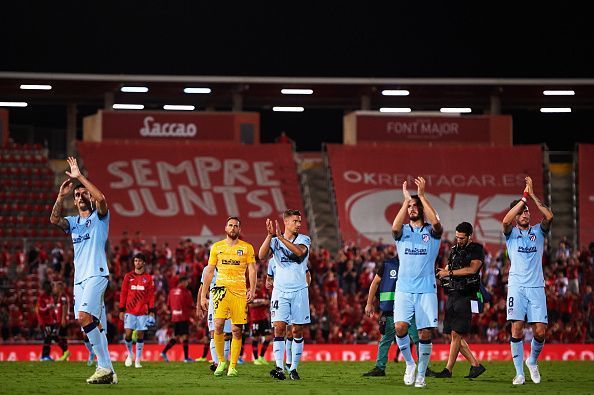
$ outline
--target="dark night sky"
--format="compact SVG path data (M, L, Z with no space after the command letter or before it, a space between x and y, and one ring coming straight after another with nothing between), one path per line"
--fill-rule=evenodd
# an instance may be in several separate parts
M443 2L410 4L401 2L388 6L376 2L346 3L308 2L290 3L283 9L280 3L246 3L239 4L187 1L147 1L94 2L74 1L52 2L19 1L3 5L0 17L0 32L4 38L0 52L0 71L198 75L326 76L331 77L395 77L594 78L594 58L591 54L594 32L591 26L591 14L569 2L555 4L554 8L509 6L505 4L480 2L465 6ZM318 122L320 132L315 135L326 141L341 141L341 114L309 112L291 124ZM271 139L284 127L290 135L298 133L284 126L275 114L262 113L263 139ZM537 133L533 131L513 137L519 143L543 142L552 137L553 132ZM571 114L562 121L578 131L590 114ZM321 140L313 138L298 142L299 149L318 149ZM530 115L515 118L514 128L532 123ZM550 142L560 149L566 149L566 142ZM540 127L551 126L547 120Z

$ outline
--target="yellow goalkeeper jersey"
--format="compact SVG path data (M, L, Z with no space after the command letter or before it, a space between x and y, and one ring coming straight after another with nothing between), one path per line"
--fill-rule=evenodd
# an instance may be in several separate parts
M239 240L234 246L229 246L224 239L213 244L211 248L208 264L217 267L217 272L216 287L224 286L230 292L236 295L242 296L246 296L247 289L246 282L246 270L248 264L255 264L255 255L253 246L245 241Z

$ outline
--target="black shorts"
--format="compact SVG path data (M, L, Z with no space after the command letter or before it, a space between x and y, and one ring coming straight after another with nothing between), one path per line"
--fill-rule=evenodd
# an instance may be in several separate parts
M49 325L44 325L43 328L43 332L45 337L56 337L58 334L58 325L56 324L51 324Z
M250 328L251 330L250 335L251 337L258 336L266 336L271 334L272 330L270 322L267 320L259 320L261 321L256 321L251 323Z
M188 335L189 333L189 321L180 321L174 323L174 334L175 336Z
M67 332L67 327L65 326L59 326L58 335L58 337L67 337L68 333Z
M452 330L460 334L465 334L470 332L472 315L471 308L471 296L467 294L462 294L454 292L448 295L446 306L443 333L450 334Z

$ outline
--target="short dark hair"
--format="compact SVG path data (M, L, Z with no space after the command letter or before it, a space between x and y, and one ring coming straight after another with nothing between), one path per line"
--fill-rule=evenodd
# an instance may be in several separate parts
M139 259L146 263L147 261L145 255L141 253L138 253L134 255L134 259Z
M299 210L292 209L288 209L284 211L283 215L283 219L293 216L298 215L296 216L301 216L301 214Z
M510 203L510 207L509 208L511 209L515 207L520 201L522 201L521 199L517 199L515 200ZM525 205L526 205L525 201L524 204Z
M229 221L233 219L233 220L237 220L240 226L241 222L241 221L239 217L235 216L229 216L226 220L225 224L226 223L227 225Z
M86 188L83 184L79 183L78 183L74 186L73 191L74 193L77 189Z
M188 281L189 279L188 277L184 275L185 276L180 276L178 282L179 283L181 283L185 281Z
M455 230L458 232L466 234L466 236L471 236L473 233L473 226L468 222L462 222L456 226Z

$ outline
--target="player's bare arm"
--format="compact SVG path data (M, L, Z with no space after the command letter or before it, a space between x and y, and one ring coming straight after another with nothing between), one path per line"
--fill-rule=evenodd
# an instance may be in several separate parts
M247 293L247 303L249 303L254 299L256 291L257 277L256 265L254 264L248 264L248 275L250 284L250 288Z
M267 274L266 280L265 283L265 288L269 290L271 290L273 287L274 281L274 277Z
M404 223L407 213L408 206L411 200L411 196L409 191L407 189L407 183L405 180L402 185L403 197L403 201L402 205L395 218L392 225L392 234L395 240L399 239L402 234L402 227Z
M275 235L274 227L272 222L268 217L266 220L266 229L267 235L264 241L260 247L258 253L258 257L261 261L267 259L271 254L270 248L270 244L272 239Z
M542 203L539 199L534 193L533 188L533 182L531 177L526 177L526 185L527 191L529 195L534 202L537 207L544 217L541 223L541 227L544 231L548 231L553 220L554 216L552 212L549 207Z
M279 220L275 220L275 229L276 236L280 242L284 244L290 251L298 257L301 258L306 257L308 250L307 246L300 244L295 244L288 240L281 231L278 221ZM296 262L299 263L301 262Z
M202 305L201 301L202 297L202 293L203 285L202 283L199 288L197 296L196 309L196 315L199 320L202 320L203 316L203 311L201 305Z
M204 269L204 280L203 284L211 284L214 274L215 265L207 265ZM201 289L200 296L200 306L204 311L208 311L208 304L207 293L210 287L206 286Z
M376 274L371 284L369 291L365 308L365 313L368 317L372 316L374 311L373 306L373 301L377 292L379 285L381 281L381 277Z
M68 157L67 160L70 167L70 171L66 171L66 173L70 178L78 180L89 192L91 196L95 202L97 206L97 211L100 216L103 216L107 214L108 210L107 200L101 191L82 174L78 166L76 158L72 157Z
M423 205L425 215L430 224L432 225L435 236L440 236L443 232L443 228L440 222L439 215L438 217L437 213L430 203L425 193L426 181L424 178L420 176L414 180L418 190L417 194Z
M67 220L61 215L63 207L63 201L66 196L72 191L73 185L70 179L67 179L61 184L56 201L52 209L50 216L50 222L65 231L65 232L69 230L69 224Z

